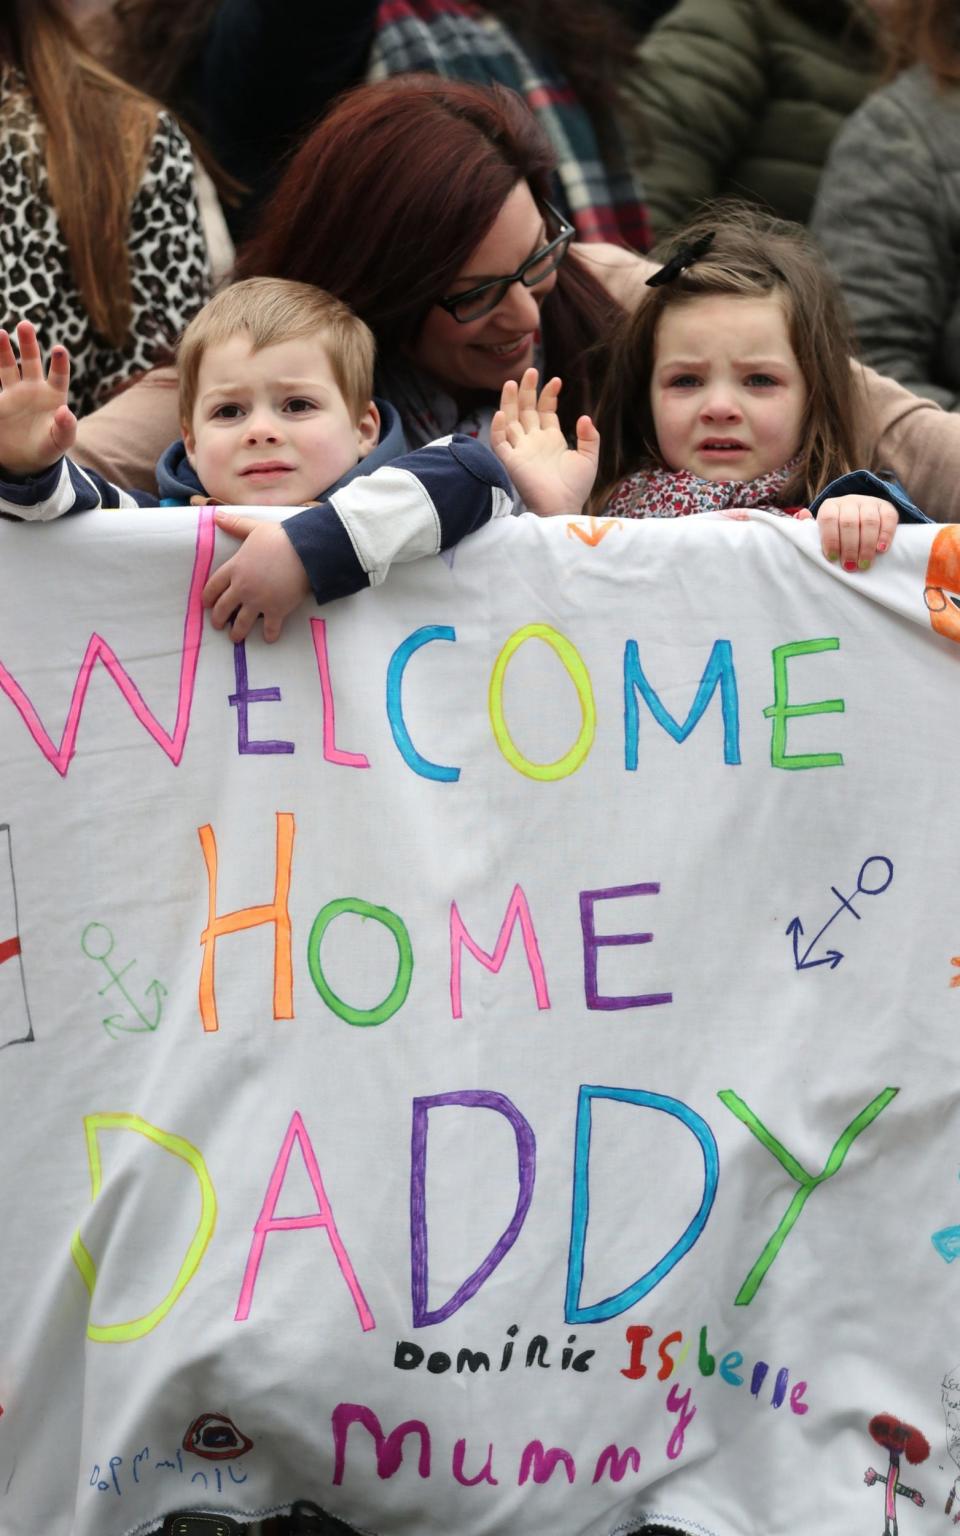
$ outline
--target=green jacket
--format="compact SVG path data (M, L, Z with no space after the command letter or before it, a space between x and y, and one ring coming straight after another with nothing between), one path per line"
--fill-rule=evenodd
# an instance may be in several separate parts
M635 153L647 192L654 233L661 236L684 223L701 201L719 196L742 196L765 205L778 215L806 223L812 209L819 174L836 131L876 82L872 24L860 0L680 0L637 47L637 69L627 87L646 122L649 143L646 150L637 142Z

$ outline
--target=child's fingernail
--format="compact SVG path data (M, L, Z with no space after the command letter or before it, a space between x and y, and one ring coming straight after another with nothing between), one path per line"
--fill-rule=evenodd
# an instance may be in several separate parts
M848 572L852 572L858 569L857 562L850 560L843 561L843 569Z
M877 545L877 553L880 554L886 552L889 546L886 541L879 541Z
M858 563L859 570L864 571L868 570L872 563L870 559L866 558L861 558Z
M835 551L831 551L827 553L827 559L832 562L837 562L839 559L839 553Z

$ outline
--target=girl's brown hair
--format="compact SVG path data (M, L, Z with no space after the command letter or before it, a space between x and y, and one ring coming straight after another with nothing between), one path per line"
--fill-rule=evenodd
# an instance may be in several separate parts
M129 339L132 304L128 249L131 204L138 188L157 124L157 106L100 65L86 49L56 0L0 0L0 76L8 65L21 74L45 129L45 155L49 192L68 250L74 279L95 330L114 347L122 347ZM3 87L10 89L9 73Z
M886 44L888 59L888 71L891 76L916 63L924 64L941 88L960 82L960 10L955 0L892 0L889 8L882 13L881 33Z
M423 74L411 74L360 87L344 95L293 156L275 193L261 213L259 230L238 254L238 276L273 275L314 283L344 300L374 330L380 355L387 360L414 347L429 310L445 294L519 182L526 181L539 205L550 198L555 156L547 139L519 95L498 86L487 88ZM561 372L565 380L563 422L569 429L591 400L599 362L591 344L610 333L623 312L590 271L572 255L559 267L557 285L544 302L541 319L546 373Z
M626 475L642 468L665 468L657 446L651 403L651 388L658 325L665 310L707 296L728 295L732 298L776 296L783 303L791 346L808 389L797 471L779 499L784 507L804 504L833 479L857 466L861 405L850 359L854 336L840 291L820 252L802 226L768 216L746 205L716 203L654 251L653 259L665 263L674 252L714 232L711 248L671 281L647 290L628 324L623 327L610 348L595 421L601 436L601 458L596 505L604 505L612 488Z

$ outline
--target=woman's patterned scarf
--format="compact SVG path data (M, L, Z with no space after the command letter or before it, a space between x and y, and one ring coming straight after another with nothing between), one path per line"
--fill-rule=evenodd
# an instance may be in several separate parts
M651 469L638 471L622 480L613 492L605 509L605 515L628 518L670 518L743 507L753 507L776 511L786 510L777 506L778 499L795 474L799 460L795 457L782 467L749 481L705 480L688 470Z

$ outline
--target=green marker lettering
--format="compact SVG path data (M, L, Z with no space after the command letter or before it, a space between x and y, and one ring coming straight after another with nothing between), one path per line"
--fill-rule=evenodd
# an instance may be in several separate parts
M788 700L788 661L797 656L839 649L839 639L834 636L806 641L800 641L776 647L772 651L774 678L774 703L763 710L764 717L773 720L771 744L771 765L783 769L823 768L844 765L841 753L786 754L788 719L824 713L842 713L845 709L844 699L832 699L792 706Z
M359 898L342 898L326 904L317 915L312 926L308 942L307 953L309 971L316 989L327 1006L344 1021L355 1026L372 1026L381 1024L393 1015L405 1002L411 983L413 968L413 951L407 928L400 917L385 907L376 906ZM326 979L321 965L320 952L323 936L331 922L344 913L352 913L364 919L370 918L384 925L394 937L398 952L396 976L391 990L380 1004L370 1009L360 1009L348 1004L333 991Z
M850 1148L861 1132L877 1118L899 1092L897 1088L888 1087L875 1097L846 1128L835 1143L820 1175L812 1176L802 1166L767 1129L756 1115L737 1094L729 1090L720 1091L718 1096L725 1105L762 1143L800 1187L793 1197L784 1215L747 1276L735 1299L735 1305L748 1305L756 1293L767 1271L775 1259L813 1190L838 1172Z
M698 1354L698 1363L701 1374L706 1377L713 1374L716 1365L715 1358L710 1352L707 1346L707 1340L708 1330L706 1324L700 1328Z

